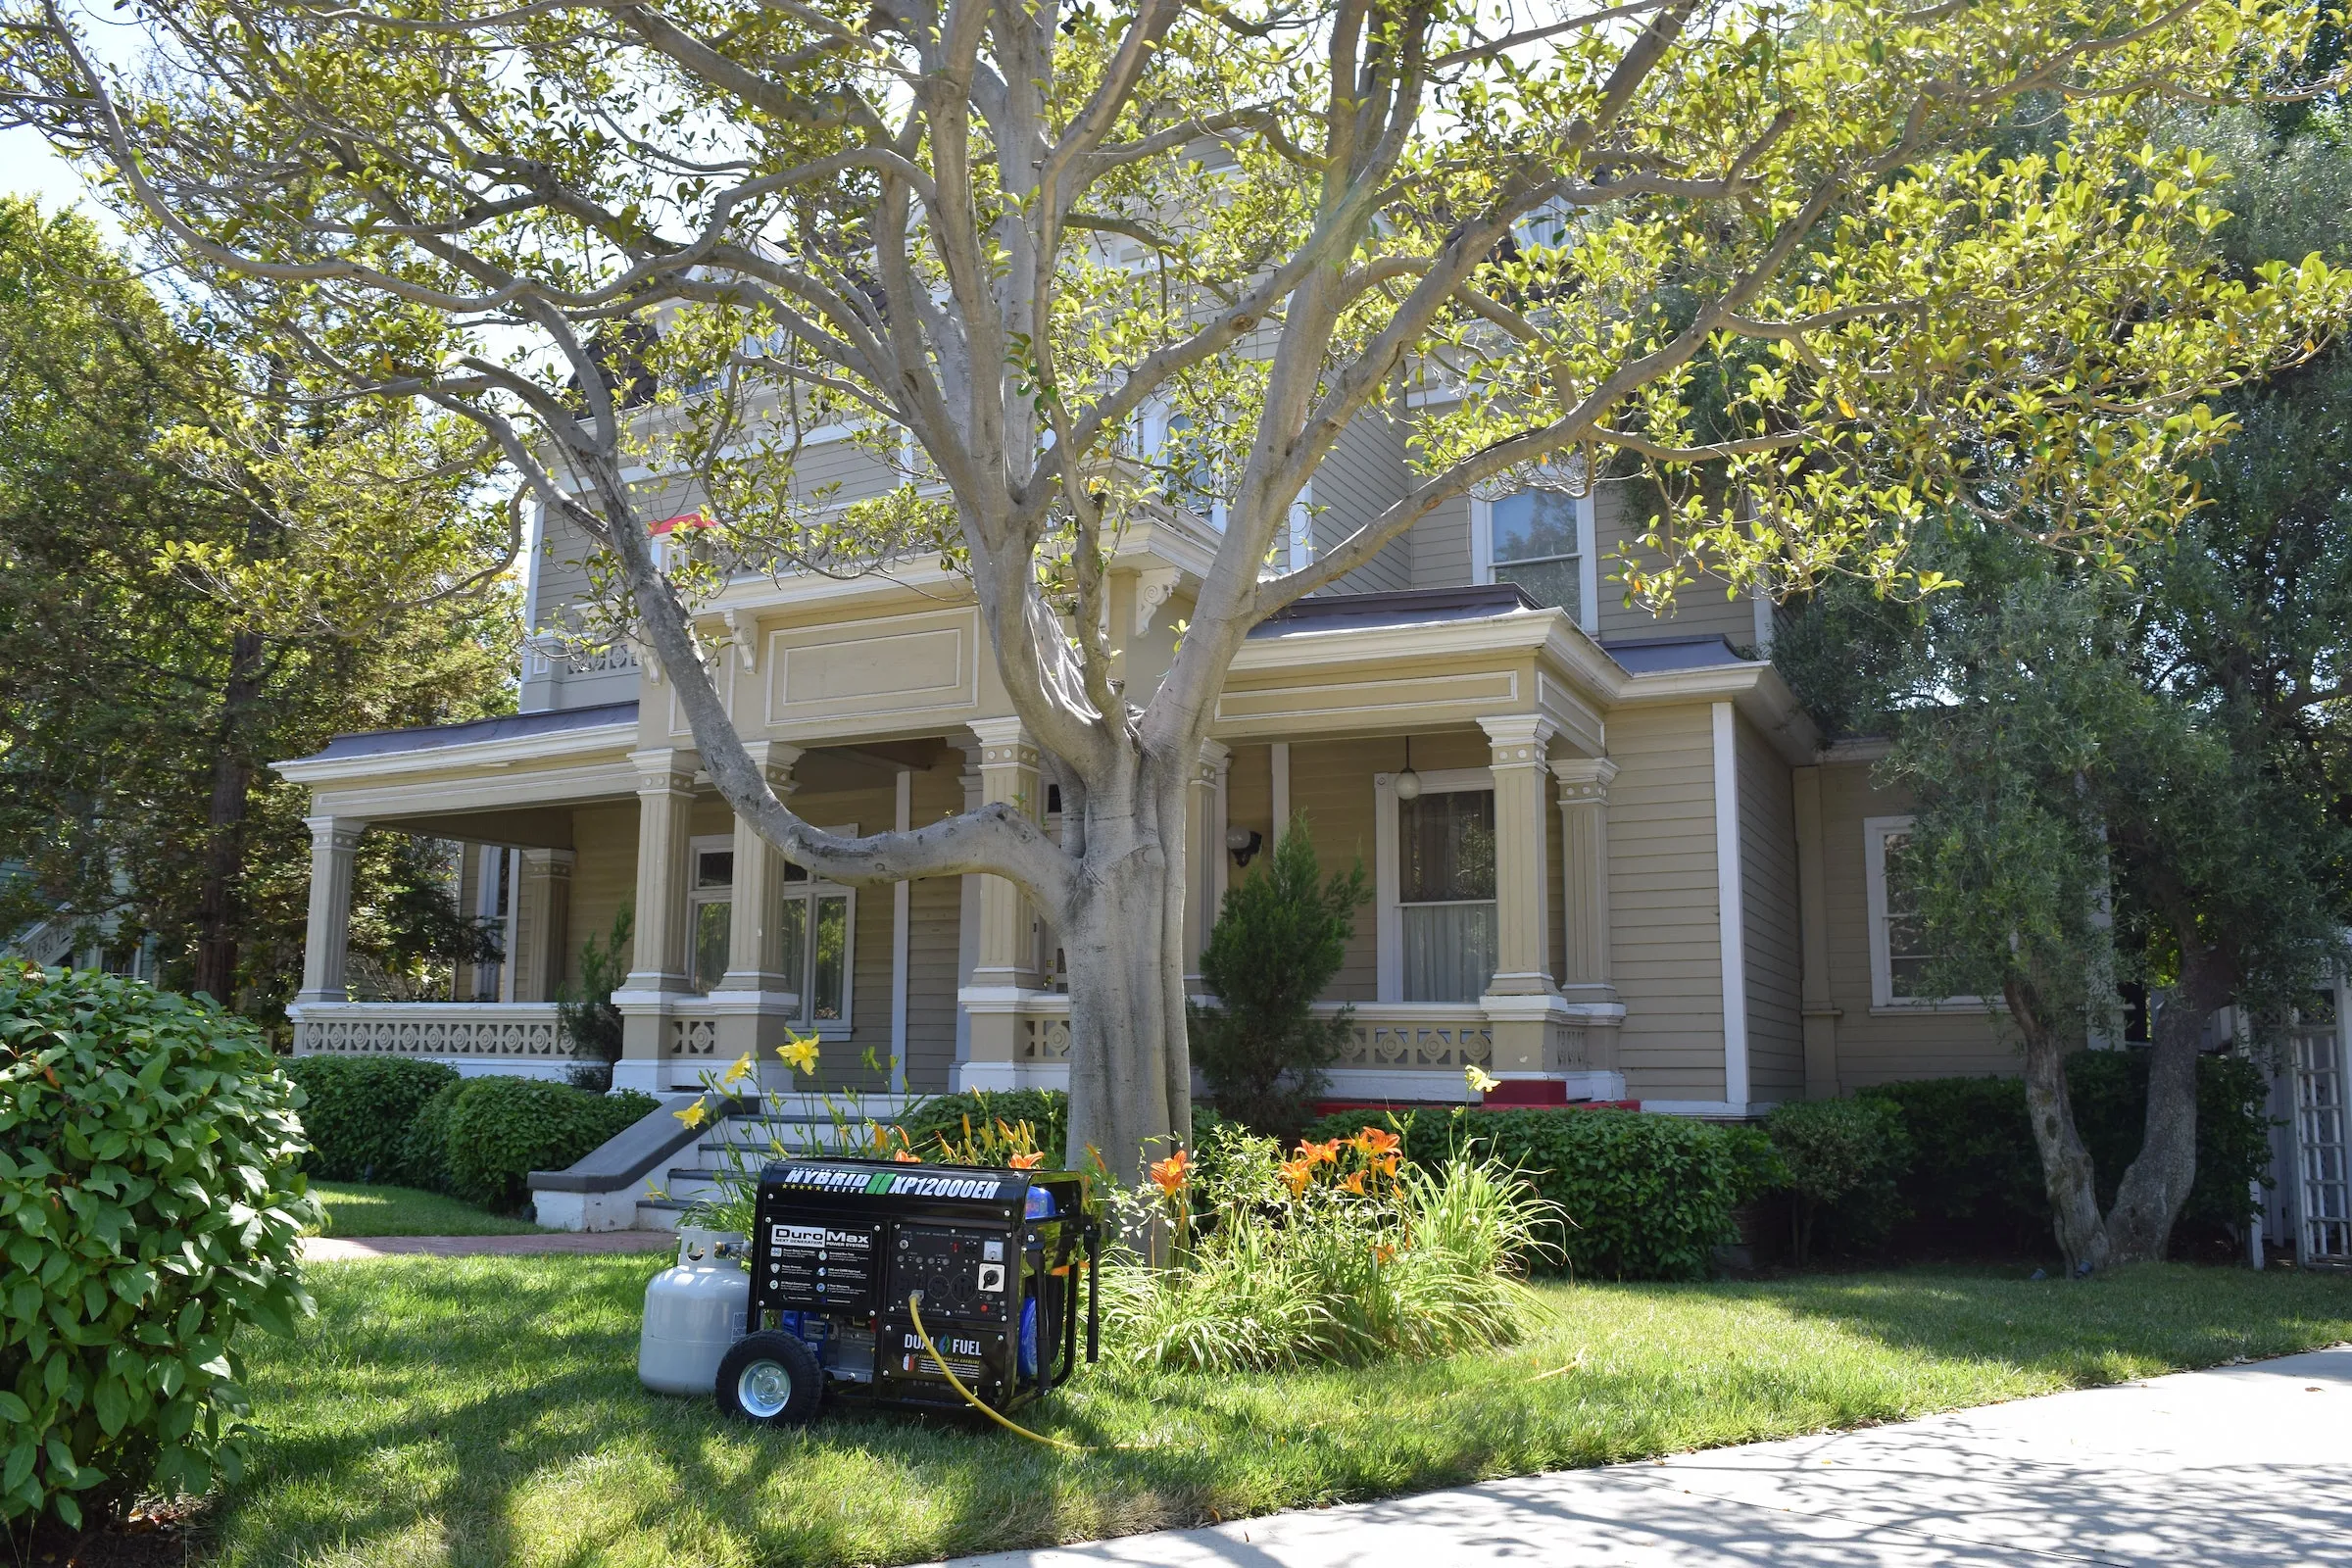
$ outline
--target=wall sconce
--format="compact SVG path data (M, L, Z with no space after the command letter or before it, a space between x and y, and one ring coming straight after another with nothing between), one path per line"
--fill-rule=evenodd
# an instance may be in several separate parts
M1229 829L1226 838L1226 847L1233 856L1237 866L1246 867L1263 845L1263 835L1256 830L1239 827Z

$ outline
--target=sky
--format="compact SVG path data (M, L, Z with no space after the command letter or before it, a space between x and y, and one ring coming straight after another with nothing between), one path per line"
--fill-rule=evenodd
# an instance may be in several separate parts
M78 172L33 129L21 127L0 130L0 189L12 194L36 196L45 214L74 206L86 214L110 235L119 239L122 230L89 191Z

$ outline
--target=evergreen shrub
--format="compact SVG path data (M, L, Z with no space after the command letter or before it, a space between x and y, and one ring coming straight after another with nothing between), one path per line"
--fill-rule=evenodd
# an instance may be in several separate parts
M117 975L38 969L0 963L0 1229L6 1285L0 1292L0 1524L51 1514L70 1528L112 1514L146 1490L198 1493L241 1473L247 1409L236 1334L248 1324L285 1335L312 1306L297 1281L297 1238L317 1217L297 1166L305 1148L298 1095L256 1031L207 999L185 999Z
M1882 1242L1904 1213L1896 1179L1908 1165L1910 1152L1901 1112L1882 1102L1848 1099L1789 1102L1774 1108L1764 1128L1780 1166L1780 1184L1791 1194L1792 1254L1800 1266L1810 1261L1819 1222L1827 1216L1836 1242L1850 1250L1866 1250Z
M466 1084L462 1077L453 1077L420 1105L403 1136L396 1166L401 1184L429 1191L448 1192L452 1184L449 1165L449 1125L451 1109Z
M1615 1109L1423 1110L1410 1112L1346 1111L1319 1119L1305 1136L1325 1140L1390 1124L1392 1113L1403 1130L1406 1158L1423 1169L1437 1169L1457 1152L1520 1171L1557 1215L1539 1232L1548 1256L1572 1275L1632 1279L1694 1280L1708 1275L1714 1247L1737 1239L1734 1209L1756 1195L1754 1139L1742 1130L1684 1118Z
M405 1139L420 1108L439 1092L459 1080L456 1070L444 1064L408 1058L311 1055L288 1058L281 1069L305 1091L302 1121L313 1149L304 1165L309 1174L328 1180L382 1182L400 1180Z
M653 1097L632 1090L605 1096L552 1081L494 1075L465 1080L448 1106L447 1163L451 1189L460 1197L491 1207L514 1209L524 1200L530 1171L563 1169L658 1106Z

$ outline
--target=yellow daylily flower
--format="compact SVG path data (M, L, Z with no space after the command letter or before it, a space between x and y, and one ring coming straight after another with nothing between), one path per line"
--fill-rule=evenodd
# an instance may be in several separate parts
M806 1039L794 1038L776 1051L780 1058L799 1072L812 1075L816 1070L819 1054L819 1046L816 1038L812 1036Z
M1466 1082L1471 1091L1483 1095L1491 1092L1501 1086L1500 1082L1476 1064L1470 1064L1465 1067L1464 1074Z
M707 1110L704 1102L699 1098L685 1107L673 1112L674 1116L690 1129L700 1128L707 1118Z
M731 1088L739 1083L752 1078L757 1074L753 1054L747 1052L733 1063L720 1080L721 1086Z

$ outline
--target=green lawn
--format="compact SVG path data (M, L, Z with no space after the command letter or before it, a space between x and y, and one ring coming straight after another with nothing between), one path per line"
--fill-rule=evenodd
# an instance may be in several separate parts
M445 1195L397 1186L313 1181L308 1186L324 1212L316 1234L345 1238L407 1236L468 1236L535 1233L541 1228L523 1220L487 1211L475 1205Z
M708 1401L654 1398L632 1374L642 1288L658 1261L636 1256L407 1259L312 1266L320 1314L296 1340L246 1342L260 1439L254 1469L215 1514L215 1550L228 1564L885 1564L1177 1525L1887 1419L2352 1339L2352 1279L2166 1266L2078 1285L1966 1271L1925 1270L1690 1287L1587 1285L1545 1288L1558 1319L1538 1341L1500 1356L1358 1371L1231 1380L1096 1374L1058 1394L1033 1422L1075 1442L1143 1446L1080 1457L959 1424L834 1415L800 1435L721 1425Z

